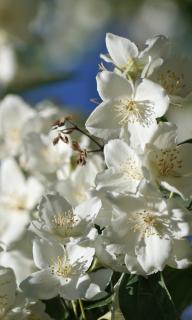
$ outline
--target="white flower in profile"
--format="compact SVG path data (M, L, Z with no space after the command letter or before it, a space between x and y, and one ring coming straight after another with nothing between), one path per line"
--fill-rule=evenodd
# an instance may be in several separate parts
M96 181L96 189L99 190L114 192L119 193L136 193L142 180L144 179L142 168L142 160L132 148L125 141L118 139L110 140L104 147L104 151L105 161L108 168L104 171L97 174Z
M166 201L161 198L155 197L129 197L120 198L115 200L112 207L113 213L111 224L103 232L102 239L100 242L100 247L96 248L96 253L99 259L112 268L116 270L121 267L121 272L126 267L128 272L142 274L151 274L155 272L163 270L166 264L179 268L190 265L192 257L191 248L188 241L185 237L191 234L192 218L188 210L180 206L176 201L172 200Z
M162 58L166 55L168 48L169 41L165 36L161 35L156 36L146 41L144 50L140 51L136 45L128 39L115 35L111 33L106 33L106 46L110 55L101 55L101 57L107 62L113 63L115 67L115 70L125 75L126 76L134 78L140 76L145 77L146 73L151 74L156 67L162 64Z
M34 116L35 111L26 104L19 96L13 95L8 95L1 101L0 106L0 145L1 149L0 156L1 158L8 155L17 155L20 151L22 145L23 133L24 127L28 120Z
M43 176L47 177L51 179L57 179L57 171L59 170L66 174L66 178L70 171L70 162L71 158L72 150L70 143L66 144L62 141L57 143L54 147L51 137L48 135L31 132L25 136L24 141L24 145L22 157L22 162L23 166L33 173L39 176Z
M86 161L86 165L84 166L77 166L67 179L58 181L58 182L54 188L55 189L70 203L74 206L75 206L87 200L92 197L91 194L92 189L95 188L95 178L98 172L102 170L104 166L103 159L98 155L94 155L94 156L87 159Z
M191 161L192 145L189 143L177 144L177 130L176 126L170 123L164 123L159 124L157 129L149 143L146 145L145 152L146 166L151 174L151 181L155 181L159 185L164 186L168 191L174 192L178 194L184 198L192 197L192 191L191 187L192 183L192 166Z
M44 238L50 238L59 240L62 242L68 242L71 238L79 240L82 239L88 239L93 236L94 232L94 222L99 211L101 207L101 200L95 197L83 202L73 209L71 205L61 196L57 193L55 194L48 194L42 197L39 206L39 220L33 220L29 229Z
M43 188L41 184L33 177L25 178L24 174L17 163L13 158L6 158L1 162L0 173L1 177L0 186L0 215L1 219L0 236L0 240L9 245L20 238L25 231L26 227L30 220L30 213L34 208L37 204L43 192Z
M103 101L92 113L89 117L86 123L86 128L91 134L104 139L108 139L114 137L119 137L123 129L131 132L135 131L142 136L143 143L148 140L148 137L156 124L156 118L163 116L167 109L169 104L169 99L162 87L147 79L143 79L134 86L132 82L113 72L103 71L97 75L97 87L99 94Z
M75 244L69 244L65 246L59 243L59 242L41 239L35 239L33 245L33 255L36 266L41 270L34 273L21 283L21 289L28 295L34 298L43 299L49 299L59 295L66 299L72 300L84 297L87 289L90 284L90 279L87 272L92 263L95 250L89 247L85 247Z

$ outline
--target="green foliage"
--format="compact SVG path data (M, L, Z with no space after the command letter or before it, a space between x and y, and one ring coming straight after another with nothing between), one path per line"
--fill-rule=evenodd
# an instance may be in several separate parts
M119 290L119 302L120 308L125 318L125 319L134 320L174 320L179 319L178 315L164 282L161 273L157 273L148 277L147 279L141 276L137 276L135 275L131 276L127 274L123 277Z

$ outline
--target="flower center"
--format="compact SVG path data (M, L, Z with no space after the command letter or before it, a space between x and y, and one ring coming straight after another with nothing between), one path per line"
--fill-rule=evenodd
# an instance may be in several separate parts
M159 74L157 80L160 84L169 94L173 95L177 93L177 91L182 89L185 87L184 80L184 75L183 73L179 74L179 75L169 69L170 70L167 70L163 73Z
M130 58L127 63L127 64L124 65L120 67L120 70L125 74L130 73L132 77L136 76L139 72L141 72L144 66L142 63L140 63L138 59Z
M129 123L138 123L142 125L143 126L149 126L153 121L154 116L154 112L152 104L147 101L136 101L129 99L121 99L118 105L115 105L115 110L117 113L118 118L120 119L119 122L120 125L125 125Z
M122 163L121 166L121 170L123 173L125 177L130 178L134 180L140 180L144 177L143 176L140 166L136 163L136 160L132 159L128 159L128 160Z
M53 220L52 221L58 233L65 236L70 236L75 225L77 224L78 220L76 216L75 215L72 210L69 210L63 213L59 213L59 214L53 216Z
M55 262L54 260L53 262L50 266L51 273L60 277L67 278L73 274L73 270L72 266L67 258L67 256L63 255L65 256L58 256Z
M135 232L140 232L144 238L145 235L146 236L148 237L154 235L159 235L159 233L157 230L157 229L159 225L159 220L155 214L154 213L143 210L142 212L138 212L134 214L135 215L127 220L132 223L132 227L131 229Z
M158 170L161 176L164 176L173 175L175 170L182 168L182 165L183 163L179 156L179 150L175 148L174 149L166 150L159 150L161 151L160 154L156 154L156 162Z

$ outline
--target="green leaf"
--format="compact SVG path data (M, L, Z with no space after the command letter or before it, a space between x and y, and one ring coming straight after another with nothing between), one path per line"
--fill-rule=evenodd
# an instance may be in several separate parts
M160 273L158 273L148 277L147 279L141 276L131 275L125 275L122 280L119 290L119 305L125 319L134 320L174 320L179 319L176 311L170 296Z
M104 299L97 301L88 305L84 307L86 311L87 310L90 310L95 308L99 308L110 304L112 303L113 295L109 295L111 296L108 296Z
M163 272L166 285L177 308L180 313L188 306L192 303L192 267L185 269L180 270L167 267Z

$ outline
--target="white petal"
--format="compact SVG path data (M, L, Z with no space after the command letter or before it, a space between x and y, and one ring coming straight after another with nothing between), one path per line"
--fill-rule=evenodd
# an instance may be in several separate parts
M86 275L78 276L73 276L70 280L69 282L62 283L62 280L61 283L60 294L64 299L73 300L84 298L85 296L86 291L90 283L90 279L88 274L84 274Z
M54 260L56 260L58 256L63 256L64 252L64 251L61 245L57 242L52 242L47 240L41 239L35 239L33 243L33 255L34 261L37 267L41 269L48 267L52 264Z
M152 236L145 237L143 245L141 242L140 244L136 251L137 257L138 260L141 266L147 274L150 274L159 271L163 270L164 267L167 262L168 257L169 258L171 251L171 241L167 239L161 238L160 237L156 235L152 235Z
M129 128L128 129L130 133L131 137L130 138L130 144L133 149L137 150L138 153L143 153L144 150L146 145L150 140L152 136L157 128L157 124L156 121L152 123L149 126L145 127L139 124L129 124Z
M91 265L95 251L95 249L90 247L84 247L80 245L74 244L68 244L67 247L68 258L69 258L71 264L74 265L80 265L78 269L79 272L84 273L88 270Z
M146 48L140 53L140 57L142 57L146 55L150 55L153 59L160 57L163 58L167 55L169 51L170 41L163 35L158 35L149 39L145 42Z
M0 234L0 240L6 244L7 246L11 246L14 242L19 240L22 236L26 230L27 224L28 224L30 220L29 216L29 212L23 210L21 213L21 211L13 210L6 210L5 212L5 208L0 207L0 217L1 221Z
M113 139L115 140L111 140L105 145L104 150L105 161L107 166L109 167L113 167L117 169L119 169L120 165L125 162L128 158L135 156L136 158L135 152L129 147L127 143L122 140L118 139Z
M176 268L181 269L189 267L192 263L192 249L191 245L187 239L184 239L180 240L175 240L173 241L173 245L172 252L167 264L173 268Z
M181 175L188 175L192 176L192 167L191 158L192 157L188 156L192 154L192 144L188 143L186 143L179 146L178 147L179 153L180 151L179 157L182 161L182 165L180 169L178 170Z
M43 270L34 273L26 279L21 283L20 288L25 292L27 296L34 298L41 299L50 299L58 295L60 285L58 279L57 279L53 276L51 274L49 270Z
M26 183L26 201L26 205L28 209L33 209L35 205L39 202L40 198L42 195L44 190L43 186L37 179L33 177L29 177L29 178Z
M98 106L96 108L91 114L85 124L86 128L91 134L96 136L107 140L111 138L119 137L121 129L119 122L117 118L117 113L114 108L114 102L104 102L102 103Z
M192 129L191 122L192 114L192 110L191 103L192 105L192 100L191 97L189 102L184 104L182 102L181 106L175 106L171 104L166 114L166 118L173 123L177 125L178 129L178 142L182 142L184 141L192 138Z
M161 185L165 188L171 192L177 193L178 194L184 199L190 198L192 195L192 177L183 177L177 176L179 177L170 176L172 177L162 177L160 181Z
M166 122L160 122L157 127L152 136L150 140L150 144L154 144L158 149L165 149L174 148L176 145L177 131L176 133L177 128L174 124Z
M185 208L181 206L180 206L174 199L169 201L170 213L171 216L172 230L173 233L175 238L179 239L183 237L189 236L192 232L192 216L190 212Z
M112 270L106 269L100 269L96 271L89 274L91 283L89 287L86 292L86 299L90 300L91 299L100 299L106 295L106 292L104 292L105 289L109 283L111 279L113 273Z
M144 275L146 274L144 270L142 268L138 261L136 256L134 255L129 254L131 253L127 253L125 256L125 263L128 270L131 274L135 274Z
M154 113L156 118L159 117L163 116L168 108L169 104L169 98L164 89L159 85L149 80L145 79L143 79L136 89L135 98L135 100L140 101L148 101L152 103Z
M119 67L125 66L128 62L130 58L131 59L136 58L138 55L138 49L136 45L134 43L127 39L110 33L107 33L106 38L106 45L109 53L111 57L115 64Z
M97 89L100 96L104 101L111 100L115 100L121 98L131 97L132 95L132 86L130 82L123 77L119 75L116 73L107 71L103 71L98 74L96 78L97 82Z
M12 194L24 193L26 189L26 184L24 175L16 161L12 158L5 158L1 163L1 192Z
M100 199L95 197L91 199L84 202L75 208L75 212L80 218L84 220L88 223L92 221L93 222L97 215L100 209L102 204Z

